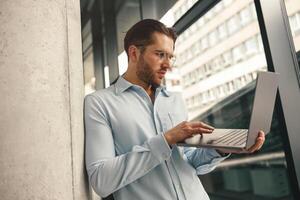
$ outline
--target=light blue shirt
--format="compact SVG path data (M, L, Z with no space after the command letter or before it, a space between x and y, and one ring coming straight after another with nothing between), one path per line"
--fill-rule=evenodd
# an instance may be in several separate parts
M201 174L205 174L213 170L217 164L226 158L220 156L214 149L198 148L185 148L174 145L170 148L164 136L164 133L181 122L187 120L187 113L182 99L180 95L176 93L169 93L162 87L157 88L155 95L155 100L153 105L149 96L143 88L133 84L120 77L115 84L106 89L95 92L85 97L85 118L86 140L86 166L90 182L96 193L103 197L113 194L115 200L173 200L177 199L182 200L205 200L209 198L202 185L197 175Z

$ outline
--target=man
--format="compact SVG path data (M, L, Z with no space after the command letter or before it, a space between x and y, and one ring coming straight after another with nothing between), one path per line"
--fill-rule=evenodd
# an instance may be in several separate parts
M210 172L223 160L227 157L224 153L232 153L203 148L184 148L176 146L177 142L182 141L196 134L211 134L214 128L201 122L186 122L187 114L182 97L178 94L168 92L161 84L165 74L172 66L174 47L176 36L174 31L156 20L146 19L135 24L127 33L124 40L124 45L129 61L128 68L124 75L118 78L117 82L108 88L88 95L85 100L86 151L86 165L91 185L100 196L105 197L113 193L114 200L172 200L176 199L197 200L209 199L197 175ZM260 132L255 145L248 150L251 152L258 150L264 142L264 133Z

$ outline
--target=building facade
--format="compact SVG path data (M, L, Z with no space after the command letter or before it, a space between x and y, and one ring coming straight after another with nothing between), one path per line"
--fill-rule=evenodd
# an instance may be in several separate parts
M257 71L267 71L267 65L255 7L253 0L238 1L236 0L225 0L219 2L202 17L195 22L179 36L176 46L176 68L166 78L166 86L170 91L182 91L189 113L189 118L192 120L203 113L226 97L234 93L248 84L256 78ZM300 28L299 24L300 8L300 2L287 0L286 5L292 32L295 43L296 51L300 50ZM193 5L195 1L183 0L178 2L170 9L173 16L173 23L180 18L187 9Z

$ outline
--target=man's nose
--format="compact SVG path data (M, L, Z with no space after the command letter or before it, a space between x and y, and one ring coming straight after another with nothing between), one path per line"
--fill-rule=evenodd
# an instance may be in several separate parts
M167 70L171 70L172 68L171 61L169 59L165 59L163 63L162 62L162 67Z
M162 62L163 66L170 68L169 69L173 68L172 67L171 59L170 59L167 57L166 56L163 60L163 64Z

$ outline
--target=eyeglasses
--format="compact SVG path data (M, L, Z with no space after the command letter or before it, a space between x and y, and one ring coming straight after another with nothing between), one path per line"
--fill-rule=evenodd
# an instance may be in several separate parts
M154 52L157 57L158 57L160 61L168 60L170 62L170 66L174 66L174 64L176 60L175 56L172 55L166 52L159 50L155 50Z

